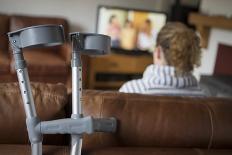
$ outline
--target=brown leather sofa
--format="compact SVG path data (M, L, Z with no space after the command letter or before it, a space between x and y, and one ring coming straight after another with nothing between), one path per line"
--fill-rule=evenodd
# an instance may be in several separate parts
M116 117L118 121L118 127L117 132L113 134L107 133L96 133L92 135L84 135L83 155L232 155L232 100L216 98L167 97L163 96L154 96L134 94L125 94L116 92L98 91L89 90L84 92L84 115L91 115L95 117ZM17 84L0 84L0 155L30 155L30 148L26 131L25 122L25 118ZM48 120L56 118L70 117L70 99L63 85L39 84L32 84L33 93L39 117L43 120ZM48 136L44 137L44 155L69 155L68 142L68 135L58 135Z
M1 14L0 15L0 47L0 81L3 82L7 82L7 80L11 77L10 74L10 60L8 50L8 42L6 34L9 30L9 16L8 16Z
M30 78L33 81L47 82L54 83L61 82L66 83L70 66L70 59L71 55L68 44L64 45L55 47L43 49L28 49L24 51L24 56L27 61L29 70ZM52 24L63 25L65 31L65 35L68 36L69 30L69 26L67 20L62 18L46 17L30 16L8 15L1 14L0 17L0 76L0 82L16 81L16 75L14 67L14 62L11 55L11 50L8 43L7 32L17 30L26 27L36 25L48 24Z

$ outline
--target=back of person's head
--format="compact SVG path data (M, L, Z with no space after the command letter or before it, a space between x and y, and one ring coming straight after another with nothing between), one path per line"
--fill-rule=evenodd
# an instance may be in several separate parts
M157 36L156 45L162 47L162 50L167 64L171 66L175 67L177 74L181 74L185 73L190 72L195 68L193 67L198 67L200 64L200 59L201 53L200 42L199 38L194 31L188 28L188 27L181 23L177 22L170 22L172 23L167 23L161 30Z

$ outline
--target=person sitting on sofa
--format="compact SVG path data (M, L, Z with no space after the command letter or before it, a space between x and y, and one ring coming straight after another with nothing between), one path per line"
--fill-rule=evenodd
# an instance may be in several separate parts
M200 66L200 59L201 53L200 42L199 38L196 33L183 24L178 22L172 22L166 24L160 31L157 36L155 52L154 50L153 55L154 64L149 65L144 72L142 79L133 80L125 83L119 90L119 92L129 93L162 94L179 95L190 94L190 96L200 95L204 95L204 92L199 89L198 83L195 77L191 73L195 67Z

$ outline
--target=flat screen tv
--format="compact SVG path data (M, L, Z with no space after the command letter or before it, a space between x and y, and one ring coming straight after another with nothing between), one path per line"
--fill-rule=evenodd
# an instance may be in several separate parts
M165 24L167 20L167 16L165 13L146 10L131 9L125 8L114 7L106 6L99 6L98 11L97 24L96 29L97 33L108 35L111 37L111 46L114 51L122 52L131 54L136 53L145 53L154 51L157 35L160 30Z

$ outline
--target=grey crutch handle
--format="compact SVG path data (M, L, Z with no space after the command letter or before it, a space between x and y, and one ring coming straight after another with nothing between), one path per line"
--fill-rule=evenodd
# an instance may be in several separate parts
M116 130L116 119L114 118L100 118L96 119L91 117L81 117L83 118L74 119L66 118L68 119L63 119L48 121L44 121L39 123L36 127L37 132L45 134L74 134L81 135L84 133L90 134L96 131L97 132L115 132Z
M93 125L95 133L96 132L115 132L117 127L117 120L114 118L94 118L93 121L94 125Z

